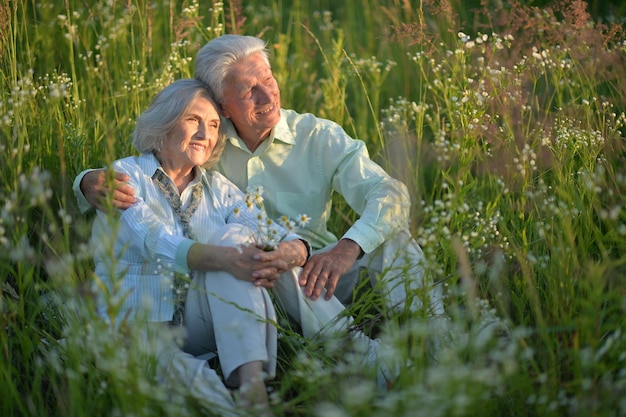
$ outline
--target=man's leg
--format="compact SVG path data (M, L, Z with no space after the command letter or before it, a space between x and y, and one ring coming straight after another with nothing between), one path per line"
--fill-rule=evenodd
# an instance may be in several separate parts
M420 311L424 305L429 306L428 316L439 316L444 314L442 287L427 281L422 264L424 258L422 250L408 232L402 231L393 236L372 252L364 255L361 259L357 261L351 270L340 278L335 294L343 304L348 305L353 301L354 291L361 283L362 270L365 270L372 286L382 291L388 310L402 311L409 302L411 312ZM326 251L331 247L320 250Z
M384 389L388 387L389 381L397 377L399 370L397 364L390 365L383 359L389 356L382 353L388 348L381 344L379 340L372 339L356 328L350 328L353 320L346 312L344 305L334 296L329 300L324 300L324 292L318 300L313 301L304 295L297 278L301 268L294 268L281 276L272 290L278 302L292 319L299 323L304 337L309 338L319 335L323 336L340 335L348 335L353 349L361 354L364 366L370 366L376 369L378 386Z
M309 338L319 334L338 332L345 333L348 329L352 320L345 313L345 308L343 304L334 297L329 300L324 300L324 293L315 301L305 296L298 282L298 278L301 268L294 268L282 274L272 290L278 303L282 306L291 319L299 323L302 329L304 337Z

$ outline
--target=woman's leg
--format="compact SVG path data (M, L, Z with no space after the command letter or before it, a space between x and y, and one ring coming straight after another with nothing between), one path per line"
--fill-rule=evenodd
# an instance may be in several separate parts
M258 361L264 364L265 376L272 377L275 373L277 348L277 337L275 312L269 296L266 290L255 286L248 282L238 280L225 272L198 273L188 294L184 320L186 332L185 351L197 356L216 351L227 385L234 387L240 386L239 374L235 371L244 364Z
M211 368L206 360L200 359L183 351L176 343L177 335L178 330L170 327L165 323L149 323L146 327L143 339L147 350L154 353L157 359L157 374L160 380L169 387L172 401L183 401L187 395L197 399L206 409L227 417L234 417L239 414L235 412L237 408L231 394L215 371Z
M263 362L259 361L250 362L240 366L237 370L238 376L241 383L239 391L241 404L246 408L256 412L259 416L268 417L274 416L271 411L266 387L262 377L263 371Z
M209 273L197 273L187 298L185 320L187 334L185 350L195 355L203 354L209 351L217 351L224 377L228 386L240 387L240 396L243 402L264 411L263 415L271 415L264 381L265 377L274 377L276 366L277 344L276 317L272 302L267 291L248 282L239 280L224 272L211 272ZM239 225L229 225L215 233L210 243L226 246L247 243L249 236L248 230Z

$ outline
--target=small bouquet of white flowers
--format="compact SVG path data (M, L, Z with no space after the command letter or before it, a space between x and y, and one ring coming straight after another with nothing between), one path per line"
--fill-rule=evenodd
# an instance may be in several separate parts
M249 186L246 190L245 204L247 210L256 212L255 216L256 226L252 231L254 240L257 246L262 249L268 251L274 250L287 233L296 232L298 227L304 227L310 220L309 216L305 214L299 214L296 219L292 219L284 215L275 221L267 215L262 196L264 190L262 186ZM240 215L240 209L236 207L235 212L236 216Z

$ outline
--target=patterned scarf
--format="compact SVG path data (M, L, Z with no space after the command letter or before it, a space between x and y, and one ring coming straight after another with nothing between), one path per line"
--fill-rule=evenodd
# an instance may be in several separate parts
M183 229L184 236L189 239L196 240L195 234L192 231L190 222L192 216L196 210L203 196L203 187L201 181L193 185L191 199L187 208L183 210L183 207L178 190L173 182L161 169L157 169L152 178L155 184L167 199L179 219ZM182 325L183 321L185 304L189 283L193 278L191 270L188 278L179 274L175 274L174 290L174 312L172 320L172 325Z

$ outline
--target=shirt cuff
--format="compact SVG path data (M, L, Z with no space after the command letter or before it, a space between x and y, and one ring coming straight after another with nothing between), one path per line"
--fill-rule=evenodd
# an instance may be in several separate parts
M90 204L86 199L80 188L81 181L88 172L93 171L93 169L88 169L81 172L75 179L73 185L73 191L75 196L77 200L79 210L83 214L93 209L93 208Z
M345 239L349 239L353 241L359 245L361 249L364 253L369 253L371 252L384 242L384 238L375 230L372 228L369 232L361 230L363 227L354 227L358 224L356 223L340 238Z
M176 272L183 274L189 272L188 259L188 253L192 245L197 242L193 240L189 239L183 239L179 244L176 250L175 259L175 268Z
M146 256L150 259L160 259L165 263L173 266L175 271L184 274L189 272L187 257L190 248L196 241L181 236L172 234L169 228L165 227L152 217L145 215L145 203L141 202L134 205L126 210L121 212L121 217L125 224L133 235L135 239L139 239L138 245L143 245Z

